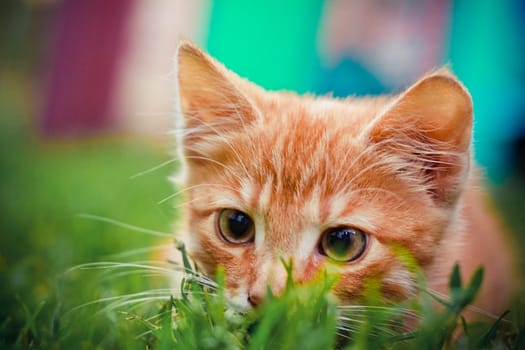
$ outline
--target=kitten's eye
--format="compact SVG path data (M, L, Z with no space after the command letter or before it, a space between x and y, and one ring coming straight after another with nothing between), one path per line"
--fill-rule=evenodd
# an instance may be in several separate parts
M217 225L219 232L224 239L231 243L240 244L253 241L255 233L253 222L251 218L246 214L240 211L232 209L222 209L219 214Z
M367 243L367 235L359 229L346 227L340 227L336 228L333 228L326 231L322 235L319 248L321 253L338 262L349 262L357 259L364 253Z

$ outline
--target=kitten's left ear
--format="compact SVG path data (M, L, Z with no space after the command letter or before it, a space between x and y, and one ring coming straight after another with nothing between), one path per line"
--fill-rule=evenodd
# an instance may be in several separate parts
M240 131L244 125L248 124L256 118L258 113L239 87L250 84L228 70L221 64L203 52L190 42L182 42L178 48L176 57L177 87L177 128L183 131L182 143L185 155L204 156L206 145L214 136L224 137L227 133Z
M418 174L420 183L424 183L432 194L440 204L450 204L455 201L467 176L470 162L470 148L473 118L472 113L472 103L470 95L460 82L447 69L441 69L421 79L399 96L385 112L376 118L376 122L369 134L374 143L383 141L390 152L400 158L407 160L407 168L412 168L412 175L420 168Z

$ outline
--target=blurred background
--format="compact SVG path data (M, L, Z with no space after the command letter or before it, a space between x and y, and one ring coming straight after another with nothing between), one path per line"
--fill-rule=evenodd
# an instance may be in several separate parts
M66 313L74 305L133 287L143 291L146 282L139 277L121 283L93 281L89 284L87 274L63 272L79 263L116 259L114 255L123 252L135 259L152 259L155 245L166 242L110 223L79 216L85 213L168 233L177 217L176 199L163 201L174 193L166 178L175 171L174 142L169 132L173 124L173 57L179 39L192 40L237 73L269 89L284 89L321 94L331 92L336 96L365 95L399 91L433 68L448 64L471 92L475 107L475 157L486 171L495 207L508 223L516 247L525 245L525 231L521 222L525 209L525 2L517 0L485 1L337 0L193 0L1 0L0 7L0 263L0 345L55 347L69 341L85 348L143 346L132 337L130 344L122 345L123 325L115 315L103 314L99 320L75 329L75 318ZM102 283L104 288L91 288Z

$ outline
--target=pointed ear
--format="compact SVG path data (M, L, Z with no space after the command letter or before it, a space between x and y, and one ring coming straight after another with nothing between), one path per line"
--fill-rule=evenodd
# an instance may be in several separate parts
M241 131L243 126L253 121L257 117L257 112L248 99L237 87L236 82L243 80L189 42L182 42L178 48L176 58L177 86L177 99L176 103L177 121L177 128L182 136L182 143L186 155L203 155L198 149L209 147L215 137L223 138L226 133Z
M369 135L373 141L385 143L389 153L395 155L407 161L405 169L410 169L411 177L418 176L419 184L423 184L428 192L441 204L454 203L467 176L470 162L470 148L472 128L472 104L470 95L458 80L447 69L441 69L421 79L399 96L383 114L377 117L376 122Z

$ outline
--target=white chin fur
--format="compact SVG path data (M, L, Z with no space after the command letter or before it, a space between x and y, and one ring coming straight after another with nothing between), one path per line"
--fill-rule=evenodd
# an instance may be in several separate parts
M252 309L252 307L248 301L248 297L247 293L241 292L236 293L233 297L230 292L226 290L226 296L228 307L228 308L241 313L246 313Z

